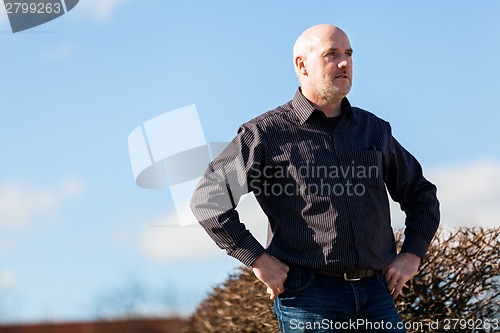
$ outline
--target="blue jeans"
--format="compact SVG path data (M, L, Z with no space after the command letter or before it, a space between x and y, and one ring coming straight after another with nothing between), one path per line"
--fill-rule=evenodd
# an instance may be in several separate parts
M358 281L347 281L343 279L316 273L310 270L295 267L291 267L284 285L285 291L274 301L274 311L279 323L281 333L320 332L406 332L391 295L387 288L385 280L382 274L378 273L373 277L365 278Z

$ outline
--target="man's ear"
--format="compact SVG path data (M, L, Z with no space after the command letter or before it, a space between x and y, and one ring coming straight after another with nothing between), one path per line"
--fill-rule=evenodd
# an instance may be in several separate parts
M307 75L307 70L305 64L305 62L303 56L297 56L296 58L295 56L294 62L296 70L296 72L301 74L303 75Z

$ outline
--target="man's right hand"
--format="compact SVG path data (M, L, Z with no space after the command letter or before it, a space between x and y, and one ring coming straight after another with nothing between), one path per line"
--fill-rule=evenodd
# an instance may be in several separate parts
M267 286L267 293L270 294L270 299L273 300L280 294L285 290L283 284L287 277L289 267L278 259L274 257L267 253L263 253L262 255L255 260L251 267L256 277Z

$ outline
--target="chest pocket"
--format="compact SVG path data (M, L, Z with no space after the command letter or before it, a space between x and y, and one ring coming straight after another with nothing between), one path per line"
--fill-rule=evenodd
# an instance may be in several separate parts
M381 151L373 149L368 151L358 151L351 154L345 162L350 162L350 165L344 165L345 169L350 171L348 177L354 184L363 184L367 186L384 187L383 176L383 162L382 164L383 156Z

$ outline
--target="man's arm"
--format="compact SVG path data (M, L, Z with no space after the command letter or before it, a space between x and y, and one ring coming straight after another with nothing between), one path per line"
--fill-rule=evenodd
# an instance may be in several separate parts
M265 160L264 141L255 125L247 125L247 127L241 127L236 137L228 146L209 166L204 176L200 181L193 195L191 202L191 208L200 223L219 247L226 250L228 254L239 260L244 264L251 267L256 277L267 286L267 291L270 295L270 299L274 300L284 289L283 284L288 274L288 266L266 252L262 245L254 238L241 222L235 209L241 196L250 191L249 185L252 179L257 179L262 172L259 167L264 167Z
M219 247L225 250L230 255L249 266L266 251L263 247L246 228L244 224L240 221L238 213L235 209L241 196L249 192L249 180L258 173L258 168L264 164L264 141L256 125L251 123L240 128L237 135L221 154L209 165L205 174L200 181L193 195L191 202L191 209L199 222Z
M436 194L436 186L425 179L420 165L416 159L397 142L391 135L389 145L390 151L385 165L386 169L384 176L389 193L394 200L399 203L401 208L406 213L405 228L405 239L400 254L383 271L390 290L395 298L399 295L404 285L417 273L419 265L424 258L428 248L438 228L440 219L439 204Z

